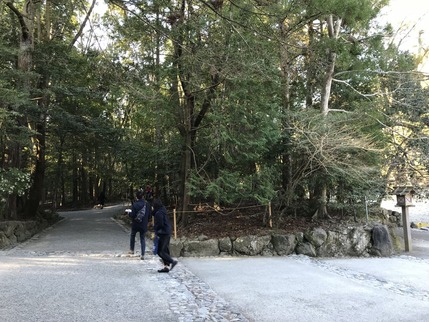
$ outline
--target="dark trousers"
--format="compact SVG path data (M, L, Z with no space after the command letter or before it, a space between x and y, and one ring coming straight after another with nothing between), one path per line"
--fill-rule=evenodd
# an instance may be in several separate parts
M145 235L146 231L143 229L137 226L132 225L131 229L130 242L130 250L133 251L134 251L135 245L135 240L137 232L139 232L140 237L141 251L141 256L144 256L145 252Z
M169 247L170 239L170 235L159 235L158 246L158 255L163 261L164 265L170 265L174 261L170 255Z

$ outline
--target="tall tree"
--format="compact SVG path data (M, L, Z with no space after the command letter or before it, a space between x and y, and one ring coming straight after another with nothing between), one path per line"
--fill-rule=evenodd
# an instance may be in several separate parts
M17 6L11 2L5 2L5 4L15 16L20 29L20 36L17 67L25 76L19 84L21 90L28 92L31 97L26 105L21 106L20 112L27 116L20 121L23 126L28 125L34 132L31 158L25 163L29 165L34 162L34 166L29 167L32 171L31 187L29 191L24 210L25 216L30 218L35 216L43 195L46 163L46 130L49 108L53 101L49 90L52 85L51 71L49 67L55 54L50 57L43 55L43 51L54 53L53 49L62 37L66 42L75 31L75 25L72 21L76 13L74 3L65 6L48 1L44 2L29 0L20 2ZM76 32L76 37L71 39L69 44L70 48L81 33L82 28ZM16 160L11 162L17 163L21 158L17 150L14 154ZM88 13L89 15L95 3L94 0ZM17 203L12 200L9 205Z

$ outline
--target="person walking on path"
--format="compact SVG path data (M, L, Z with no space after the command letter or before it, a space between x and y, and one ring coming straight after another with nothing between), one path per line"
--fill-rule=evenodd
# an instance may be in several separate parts
M146 185L145 192L145 200L151 204L152 204L154 197L153 190L151 186L151 185L147 184L149 185Z
M98 199L98 201L100 209L103 209L104 207L105 202L106 198L106 194L104 188L100 193Z
M153 203L154 213L154 230L157 237L158 235L158 256L161 258L164 265L163 269L158 270L158 272L163 273L167 273L171 270L177 265L178 261L174 260L170 255L169 246L172 230L171 225L168 218L167 211L159 199L155 199Z
M145 207L146 203L143 198L144 192L139 190L136 194L137 201L132 204L131 211L129 215L132 219L131 231L130 240L130 247L129 254L134 254L135 244L135 239L138 232L140 236L141 252L140 260L144 260L145 248L145 235L147 231L148 221L149 216L150 212L150 207L146 206L145 210L145 214L141 221L136 220L137 215L139 211Z

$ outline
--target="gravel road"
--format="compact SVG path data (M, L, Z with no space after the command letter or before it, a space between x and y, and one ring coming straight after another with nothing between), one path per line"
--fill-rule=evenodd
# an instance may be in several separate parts
M0 321L8 322L59 321L72 322L89 321L256 321L260 322L283 321L426 321L429 313L429 242L422 241L422 252L406 253L388 258L322 258L314 259L303 256L271 257L251 257L179 258L179 263L169 275L156 272L161 266L157 257L147 253L143 262L137 256L127 257L129 231L111 218L114 214L123 210L123 206L113 206L100 209L62 213L65 219L26 242L12 249L0 251Z
M410 207L409 208L410 223L411 222L419 223L417 222L429 223L429 201L427 200L425 201L416 201L414 202L414 206ZM400 213L401 211L401 207L395 207L396 203L395 199L391 198L391 199L384 200L381 204L381 207L390 210L395 211Z

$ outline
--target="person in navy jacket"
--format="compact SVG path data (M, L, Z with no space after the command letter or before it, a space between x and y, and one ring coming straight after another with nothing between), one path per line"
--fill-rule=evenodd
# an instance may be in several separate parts
M167 273L171 270L179 263L170 256L169 246L172 230L171 225L168 218L167 211L159 199L155 199L153 203L154 221L154 229L155 233L158 237L158 256L163 260L164 268L157 271L163 273Z
M142 222L137 222L135 219L137 215L138 211L144 207L146 203L143 198L144 192L139 190L136 194L137 201L132 204L131 211L129 215L132 219L131 231L130 240L130 247L129 254L134 254L135 240L137 233L139 233L141 248L141 260L145 259L144 258L145 250L145 235L147 231L148 221L151 211L149 206L146 205L145 217L144 215Z

